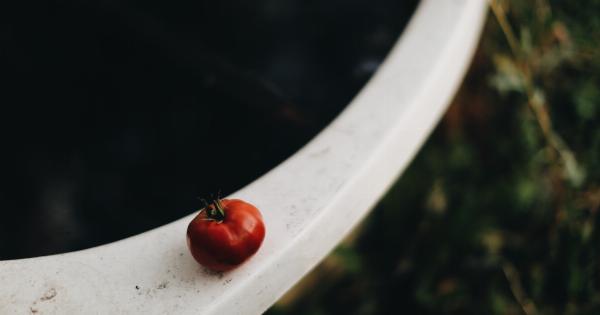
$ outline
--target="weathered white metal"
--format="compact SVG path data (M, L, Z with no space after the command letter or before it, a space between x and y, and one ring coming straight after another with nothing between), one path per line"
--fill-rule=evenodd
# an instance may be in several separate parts
M185 235L186 227L193 214L175 222L121 241L82 251L44 257L0 262L0 314L21 314L25 313L60 314L255 314L263 312L328 253L363 217L410 161L442 114L462 79L477 42L486 13L486 0L423 0L400 39L380 69L348 107L324 131L288 160L232 196L248 200L262 210L267 228L266 240L256 256L236 270L223 274L210 273L197 265L186 248Z

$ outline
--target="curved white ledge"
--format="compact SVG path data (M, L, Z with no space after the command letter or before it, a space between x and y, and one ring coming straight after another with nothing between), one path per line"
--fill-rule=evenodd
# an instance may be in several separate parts
M0 314L32 313L93 314L141 313L146 314L255 314L264 311L329 252L363 217L412 158L438 120L461 81L476 44L486 12L486 0L424 0L381 68L349 106L320 134L291 158L232 196L248 200L262 210L267 228L266 240L256 256L236 270L223 274L210 273L196 264L186 248L185 233L191 215L156 229L121 241L82 251L44 257L0 262Z

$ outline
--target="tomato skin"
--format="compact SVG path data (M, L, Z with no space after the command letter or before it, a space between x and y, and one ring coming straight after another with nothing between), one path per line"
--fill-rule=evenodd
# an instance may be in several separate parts
M224 211L225 215L222 221L213 220L209 219L207 208L199 213L189 224L187 230L187 243L191 253L197 262L206 267L215 271L228 271L241 264L257 252L265 237L265 228L261 214L257 208L247 202L237 199L221 199L220 203ZM215 203L208 206L215 207Z

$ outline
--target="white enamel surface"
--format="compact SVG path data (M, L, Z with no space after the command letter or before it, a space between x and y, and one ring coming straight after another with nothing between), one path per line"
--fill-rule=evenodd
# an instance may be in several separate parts
M0 314L56 313L65 314L254 314L263 312L324 257L363 217L407 165L437 122L461 81L476 45L486 12L486 0L424 0L384 64L368 84L339 117L314 139L291 158L232 196L248 200L262 210L268 232L263 246L252 259L237 269L223 274L210 273L195 263L186 247L185 232L192 215L154 230L117 242L78 252L28 259L0 262Z

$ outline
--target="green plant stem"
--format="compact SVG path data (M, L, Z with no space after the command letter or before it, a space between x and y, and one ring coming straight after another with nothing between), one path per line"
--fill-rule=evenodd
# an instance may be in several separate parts
M563 165L567 167L570 165L577 165L576 159L574 154L559 134L553 129L552 122L548 109L548 105L544 98L536 92L531 75L531 67L525 57L512 28L509 23L504 9L497 0L490 0L490 6L495 17L498 22L505 37L515 58L515 62L519 67L523 81L526 94L528 107L532 110L548 146L557 153ZM548 158L555 160L553 155ZM548 11L550 8L547 3Z

